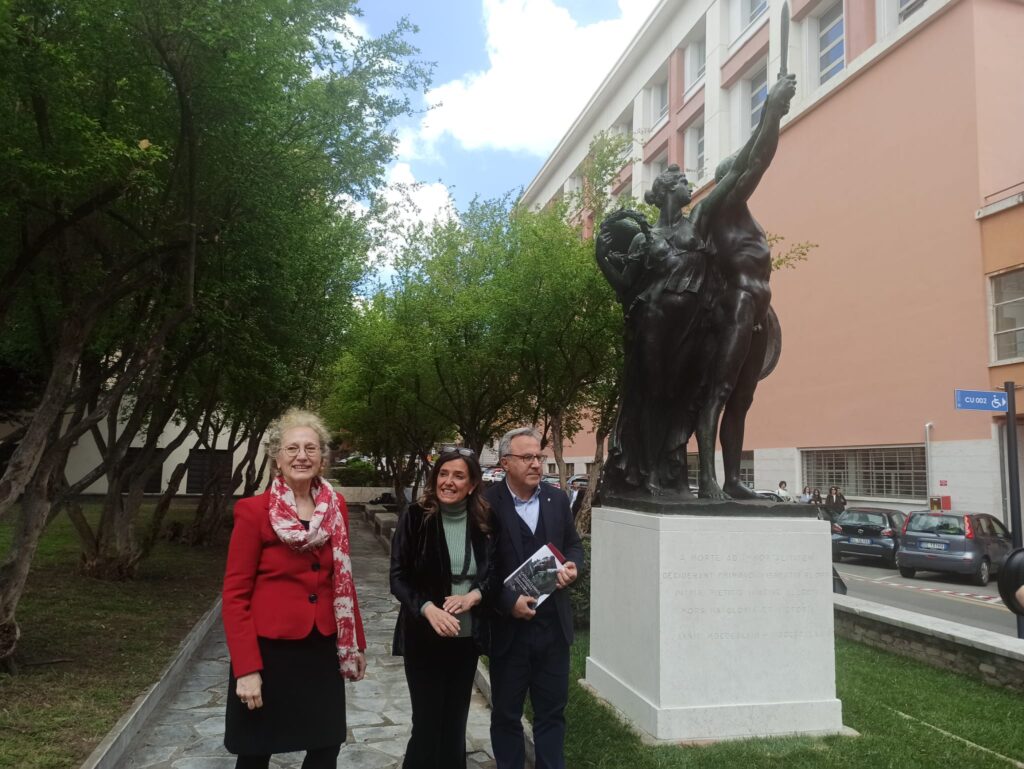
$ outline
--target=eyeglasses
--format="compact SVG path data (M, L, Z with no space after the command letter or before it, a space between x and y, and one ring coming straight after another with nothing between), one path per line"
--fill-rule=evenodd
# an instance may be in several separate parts
M528 465L536 461L542 465L547 459L547 455L541 454L518 454L508 453L503 456L508 456L515 457Z
M441 455L448 454L457 454L464 457L470 457L475 456L475 452L471 449L462 447L452 446L442 448L440 453Z
M305 452L306 456L311 457L319 456L321 452L320 446L311 444L303 447L295 445L286 446L281 448L281 450L288 458L296 458L301 450Z

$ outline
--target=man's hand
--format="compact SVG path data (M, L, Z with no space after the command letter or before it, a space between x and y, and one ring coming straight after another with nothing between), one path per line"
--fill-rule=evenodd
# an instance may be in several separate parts
M255 672L239 677L236 682L236 694L247 706L249 710L254 710L263 706L262 693L262 680L260 672Z
M773 86L767 98L768 107L776 111L779 115L784 115L788 113L791 101L796 93L796 76L793 74L788 74L779 78Z
M568 586L577 579L578 575L577 567L575 563L571 561L566 561L558 572L556 577L558 589L562 589Z
M515 604L512 609L511 613L514 618L526 620L532 619L536 615L535 605L536 599L526 595L520 595L517 599Z
M433 629L439 636L446 637L454 637L458 634L460 626L459 620L447 612L430 603L423 611L423 615L428 621Z

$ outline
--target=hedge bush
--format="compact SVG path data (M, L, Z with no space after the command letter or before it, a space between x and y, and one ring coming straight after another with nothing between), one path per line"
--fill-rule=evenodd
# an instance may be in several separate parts
M333 474L339 485L352 487L369 486L381 486L381 480L374 465L365 461L353 461L346 465L335 468Z
M573 615L574 627L582 629L590 628L590 588L591 540L589 534L582 537L585 555L585 567L575 585L571 588L570 593Z

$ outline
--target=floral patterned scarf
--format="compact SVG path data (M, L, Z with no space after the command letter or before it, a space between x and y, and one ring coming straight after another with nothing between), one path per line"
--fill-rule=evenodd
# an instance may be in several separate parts
M319 477L313 481L315 510L307 531L299 519L294 494L282 476L278 475L271 484L269 509L271 525L280 540L295 550L304 552L315 550L329 541L332 549L334 566L333 573L333 609L338 631L337 644L341 673L347 678L353 678L357 671L357 654L354 611L356 594L352 575L348 532L336 494L326 479Z

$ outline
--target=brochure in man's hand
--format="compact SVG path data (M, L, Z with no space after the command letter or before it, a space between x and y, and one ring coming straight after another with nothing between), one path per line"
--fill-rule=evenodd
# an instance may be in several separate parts
M534 607L538 606L557 588L557 574L563 567L565 558L552 543L542 546L504 580L504 584L518 594L531 596L536 599Z

